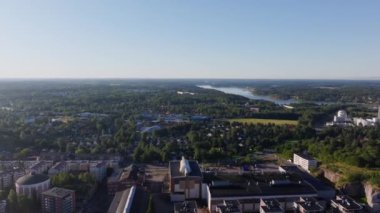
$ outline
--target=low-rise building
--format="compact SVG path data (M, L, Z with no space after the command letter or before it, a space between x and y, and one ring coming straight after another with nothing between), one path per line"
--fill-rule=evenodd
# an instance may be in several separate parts
M53 188L48 190L42 193L41 197L42 211L42 212L47 213L71 213L75 212L76 204L76 202L75 191L67 189L55 187Z
M311 155L303 153L294 153L293 156L293 162L294 164L299 166L305 170L309 172L310 172L311 169L313 169L317 168L318 163Z

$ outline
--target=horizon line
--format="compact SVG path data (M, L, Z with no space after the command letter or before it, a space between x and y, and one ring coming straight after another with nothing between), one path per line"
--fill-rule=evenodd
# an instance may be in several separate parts
M180 78L172 77L166 78L144 77L124 77L120 78L116 77L91 77L87 78L81 77L30 77L25 78L21 77L0 77L0 81L37 81L41 80L43 81L54 80L52 81L61 80L233 80L250 81L254 80L259 81L379 81L380 77L356 78L203 78L199 77L189 78Z

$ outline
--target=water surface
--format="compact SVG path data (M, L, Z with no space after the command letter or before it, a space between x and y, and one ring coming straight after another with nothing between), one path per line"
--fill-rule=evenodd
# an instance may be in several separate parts
M227 94L239 95L240 96L245 97L252 100L263 100L275 103L276 104L282 105L286 105L294 103L298 103L298 101L294 99L289 99L287 100L274 98L270 96L260 95L255 94L251 91L249 89L237 87L216 87L209 85L198 85L198 87L205 89L211 89L223 92Z

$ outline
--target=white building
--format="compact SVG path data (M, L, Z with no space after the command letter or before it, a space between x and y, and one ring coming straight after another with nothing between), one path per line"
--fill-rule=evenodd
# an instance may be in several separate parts
M327 121L326 126L352 126L352 119L347 115L346 111L342 110L339 110L337 113L337 115L335 115L333 120L332 122L328 122Z
M357 117L353 118L353 121L356 126L364 126L362 127L371 126L375 126L376 124L380 124L380 105L378 108L378 115L377 117L369 118L365 118Z
M377 118L368 119L359 117L355 117L354 119L353 117L353 121L356 126L364 126L362 127L371 126L375 126L379 121L379 119Z
M42 174L34 173L30 173L18 179L15 184L16 188L16 193L19 195L24 195L30 197L32 197L33 193L36 193L36 196L39 197L41 193L49 189L50 187L50 178L47 176Z
M309 172L310 172L311 169L317 168L317 161L311 156L307 154L294 153L293 156L293 163L301 167L305 170Z

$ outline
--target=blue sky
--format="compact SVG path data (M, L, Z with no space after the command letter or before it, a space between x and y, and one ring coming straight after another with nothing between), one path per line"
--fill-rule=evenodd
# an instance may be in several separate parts
M324 0L316 1L294 0L144 0L127 1L97 0L28 1L14 0L0 2L0 78L221 78L320 79L355 79L380 78L380 1Z

